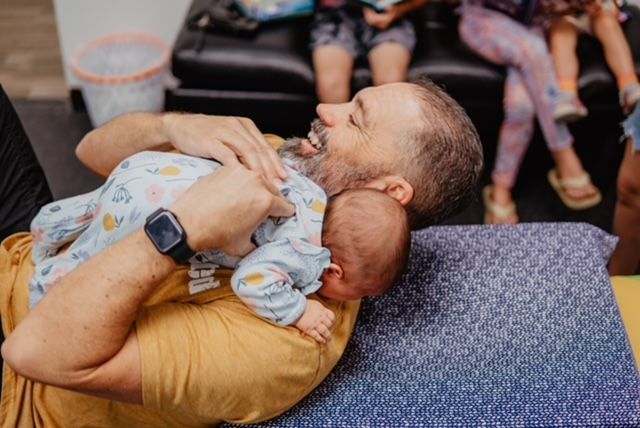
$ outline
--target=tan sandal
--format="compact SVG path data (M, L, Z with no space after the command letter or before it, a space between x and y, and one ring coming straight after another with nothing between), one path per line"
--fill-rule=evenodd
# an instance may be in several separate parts
M555 168L548 172L547 177L549 182L564 204L567 207L574 210L584 210L598 205L601 201L602 197L600 192L596 187L596 194L582 198L575 198L568 195L566 191L568 189L584 189L593 184L592 183L589 174L585 172L585 173L578 177L562 178L559 177Z
M483 188L482 195L485 209L484 224L514 224L508 221L515 216L517 220L516 206L514 202L512 202L506 205L502 205L498 204L492 200L491 196L493 192L493 185L488 185Z

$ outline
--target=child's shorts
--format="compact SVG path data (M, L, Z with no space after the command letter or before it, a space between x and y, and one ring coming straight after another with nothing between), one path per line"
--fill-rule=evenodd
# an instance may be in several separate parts
M412 23L406 19L401 19L395 22L392 26L385 30L378 30L368 25L363 17L362 8L343 7L319 9L316 13L311 27L310 42L310 47L312 51L321 46L332 45L341 47L351 54L354 58L364 57L374 48L378 45L387 42L393 42L398 43L407 49L412 54L416 41L415 31Z
M638 104L631 115L629 115L623 124L625 136L632 139L633 144L632 145L633 149L636 153L640 152L640 104Z
M576 16L569 15L565 16L561 19L573 24L580 32L588 34L593 35L590 16L586 12ZM605 0L602 6L604 10L608 10L614 12L617 16L618 12L616 5L610 0Z

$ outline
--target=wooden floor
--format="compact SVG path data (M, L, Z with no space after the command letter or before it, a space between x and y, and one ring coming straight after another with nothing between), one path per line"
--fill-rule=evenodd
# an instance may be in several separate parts
M10 97L14 99L65 99L68 95L68 91L64 76L52 0L0 0L0 82Z

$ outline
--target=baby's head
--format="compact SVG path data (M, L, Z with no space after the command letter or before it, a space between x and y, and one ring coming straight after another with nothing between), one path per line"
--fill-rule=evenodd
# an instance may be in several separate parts
M317 293L324 297L339 300L353 300L368 296L383 295L398 278L406 268L409 254L411 237L406 211L399 202L382 192L371 189L351 189L329 198L325 215L321 243L331 251L331 266L325 270L321 278L323 285Z

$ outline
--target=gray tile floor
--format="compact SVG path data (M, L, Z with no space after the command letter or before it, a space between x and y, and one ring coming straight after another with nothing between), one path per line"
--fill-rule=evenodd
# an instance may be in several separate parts
M0 80L5 90L12 99L53 99L62 100L66 98L68 91L64 76L53 4L53 0L0 0L0 75Z

